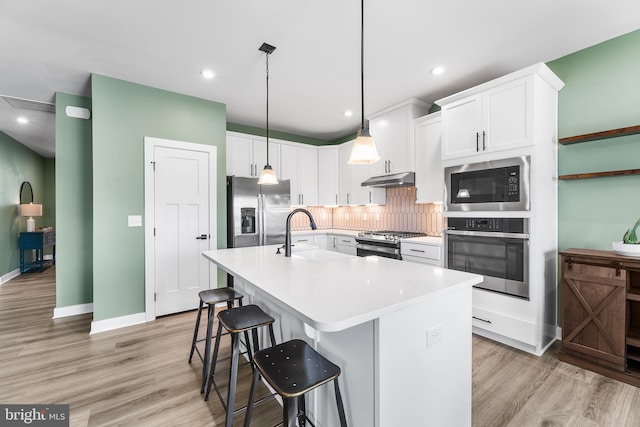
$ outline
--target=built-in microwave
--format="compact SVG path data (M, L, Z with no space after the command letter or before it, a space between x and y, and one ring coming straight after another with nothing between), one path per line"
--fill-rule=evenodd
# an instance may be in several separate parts
M445 190L444 207L446 211L530 211L530 200L529 196L530 186L530 156L518 157L449 167L445 168Z

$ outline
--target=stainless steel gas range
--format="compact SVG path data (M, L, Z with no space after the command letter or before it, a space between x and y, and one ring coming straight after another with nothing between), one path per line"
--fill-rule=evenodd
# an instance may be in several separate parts
M388 231L369 231L358 233L356 240L357 244L356 247L358 256L368 256L373 255L400 260L402 259L400 250L401 240L407 238L425 236L425 233L415 232L408 232Z

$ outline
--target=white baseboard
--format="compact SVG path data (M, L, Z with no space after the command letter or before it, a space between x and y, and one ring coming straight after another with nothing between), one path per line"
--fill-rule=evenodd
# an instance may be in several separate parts
M93 312L93 303L89 303L85 304L81 304L69 306L61 307L55 307L53 314L53 319L74 316Z
M20 275L20 270L19 268L9 272L2 276L0 276L0 285L1 285L16 277Z
M92 321L90 334L93 334L108 331L138 324L145 322L145 312L135 314L97 321Z

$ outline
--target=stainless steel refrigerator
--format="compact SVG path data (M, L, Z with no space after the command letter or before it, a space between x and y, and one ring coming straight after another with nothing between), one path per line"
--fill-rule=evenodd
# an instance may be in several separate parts
M227 181L227 244L228 248L280 244L284 243L285 237L286 219L290 211L290 180L282 180L276 185L258 185L258 179L232 176L228 176Z

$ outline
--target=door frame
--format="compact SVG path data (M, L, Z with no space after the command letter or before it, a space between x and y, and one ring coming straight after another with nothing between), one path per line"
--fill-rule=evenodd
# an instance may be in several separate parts
M156 320L156 308L154 296L156 290L155 269L155 244L154 240L155 218L155 201L154 152L156 147L162 147L190 151L204 152L209 153L209 233L211 237L208 241L210 250L212 243L217 247L217 151L217 146L144 136L144 198L145 268L145 321ZM212 278L212 274L210 265L210 285Z

